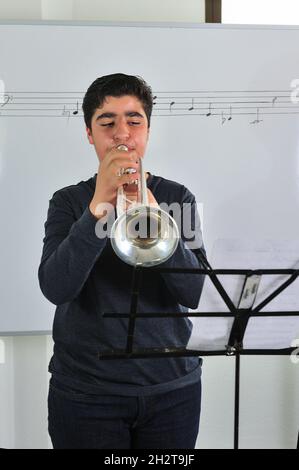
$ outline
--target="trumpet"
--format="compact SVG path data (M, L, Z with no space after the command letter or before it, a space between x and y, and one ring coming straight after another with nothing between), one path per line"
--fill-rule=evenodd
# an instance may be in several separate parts
M137 201L134 201L129 208L124 207L126 199L125 189L122 185L118 190L117 197L117 217L112 226L111 231L111 245L117 256L129 265L147 267L158 265L171 257L175 251L177 247L179 239L179 230L176 222L167 212L158 207L150 205L148 199L146 180L142 159L143 158L139 158L139 171L140 177L138 181ZM120 145L116 148L123 151L128 151L128 147L124 145ZM128 167L123 173L133 173L136 171Z

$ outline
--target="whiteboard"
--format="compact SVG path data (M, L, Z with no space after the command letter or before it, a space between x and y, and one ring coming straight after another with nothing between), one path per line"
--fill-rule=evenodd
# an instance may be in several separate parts
M1 24L0 29L0 82L4 86L0 106L0 202L1 206L0 329L1 334L44 332L51 330L55 306L46 300L39 289L37 273L41 255L45 221L49 200L57 189L89 178L97 172L98 162L94 149L87 141L82 113L80 107L84 93L95 77L116 72L140 75L151 85L156 99L151 125L151 138L145 158L146 168L152 173L176 180L189 188L203 206L203 227L205 244L209 257L218 239L292 240L299 236L299 134L298 103L291 101L291 81L299 76L298 52L299 30L295 27L232 27L220 25L185 26L163 25L125 25Z

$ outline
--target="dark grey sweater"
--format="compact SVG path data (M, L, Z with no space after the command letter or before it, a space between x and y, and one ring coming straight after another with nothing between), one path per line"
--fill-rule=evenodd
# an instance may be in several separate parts
M55 380L82 393L94 394L109 393L121 395L147 395L182 387L198 381L201 373L201 361L196 357L99 360L99 353L126 348L128 319L103 318L103 313L129 313L133 268L123 262L113 253L109 237L101 239L96 236L95 229L97 219L90 213L89 204L95 191L96 173L91 179L56 191L50 201L45 229L44 246L38 274L41 289L46 298L57 306L53 328L54 352L49 368ZM154 348L185 347L191 334L192 324L188 318L180 317L180 313L197 307L203 284L203 275L159 273L147 267L143 271L143 281L138 304L138 312L177 312L176 318L137 318L133 348L138 349ZM177 183L151 174L146 183L159 203L190 203L192 224L196 225L197 215L195 199L188 189ZM201 267L193 251L187 249L182 236L175 254L162 265L168 267ZM202 240L198 226L198 239Z

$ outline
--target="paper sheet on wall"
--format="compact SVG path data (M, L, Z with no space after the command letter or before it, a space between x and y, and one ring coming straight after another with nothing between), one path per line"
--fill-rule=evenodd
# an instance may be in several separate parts
M277 241L272 240L258 241L253 240L219 239L214 244L210 263L214 269L299 269L299 241L295 240ZM243 344L244 349L276 349L290 347L293 340L299 338L299 316L267 317L251 317L248 323L244 337ZM190 317L193 324L193 329L186 349L212 350L226 349L233 321L232 317L218 317ZM265 312L278 311L299 311L299 280L297 279L261 310ZM229 310L207 275L197 312L225 312ZM289 277L289 275L263 275L259 287L253 306L257 306L262 301ZM238 305L245 277L241 275L218 275L219 279L234 304Z

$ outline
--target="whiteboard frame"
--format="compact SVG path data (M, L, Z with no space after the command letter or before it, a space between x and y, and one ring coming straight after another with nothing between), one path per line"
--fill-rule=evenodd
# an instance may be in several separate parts
M21 25L19 26L27 25L38 26L47 25L60 26L82 26L99 27L97 26L106 27L134 27L138 28L142 27L147 28L164 28L177 29L181 28L186 29L234 29L238 30L242 29L259 30L299 30L299 25L266 25L244 24L201 23L173 22L142 22L134 21L130 22L124 21L92 21L58 20L0 20L0 25Z

